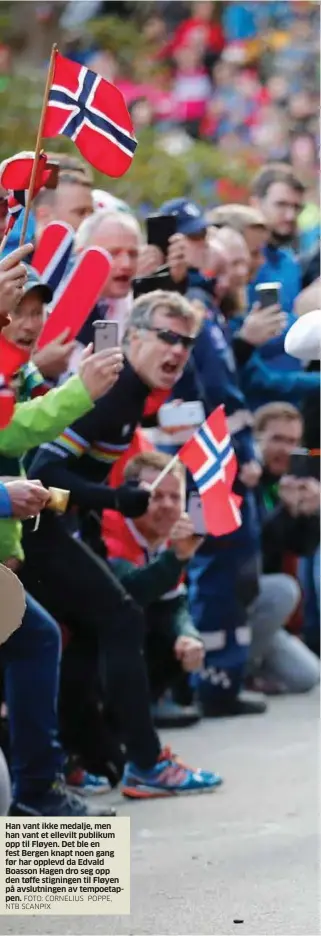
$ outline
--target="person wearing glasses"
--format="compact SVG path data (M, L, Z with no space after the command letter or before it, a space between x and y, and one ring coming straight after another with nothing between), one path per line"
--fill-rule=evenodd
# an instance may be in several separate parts
M214 789L221 781L216 774L192 770L177 762L168 748L162 750L151 716L147 671L143 653L144 641L144 619L142 611L115 576L108 562L96 554L82 539L81 515L89 511L101 511L108 508L134 518L145 513L151 496L148 491L134 485L111 489L106 483L112 466L129 446L135 430L141 421L146 400L154 388L170 391L184 370L201 324L201 312L178 294L157 291L135 300L123 342L125 361L123 370L115 387L99 400L90 418L78 420L50 446L41 446L29 472L30 477L36 477L48 484L70 490L70 502L66 516L60 519L47 512L42 516L38 532L25 537L26 556L27 560L24 581L35 596L42 587L42 598L47 608L55 609L56 618L83 635L90 650L95 642L98 653L106 703L116 720L127 751L127 760L122 783L122 792L129 797L144 797Z

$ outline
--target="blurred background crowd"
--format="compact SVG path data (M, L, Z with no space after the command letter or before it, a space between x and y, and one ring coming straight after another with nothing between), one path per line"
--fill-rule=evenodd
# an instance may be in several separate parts
M33 147L40 102L41 72L45 67L52 40L57 40L61 52L93 69L120 87L131 111L139 146L130 174L113 185L112 191L132 204L142 216L164 199L187 194L207 205L245 200L252 175L266 160L281 160L292 164L307 186L306 204L299 219L298 232L302 249L308 249L318 235L319 213L318 203L319 5L315 0L265 0L261 2L218 2L199 0L195 3L175 2L90 2L71 0L67 2L30 2L25 17L25 3L0 3L0 77L2 124L0 154Z

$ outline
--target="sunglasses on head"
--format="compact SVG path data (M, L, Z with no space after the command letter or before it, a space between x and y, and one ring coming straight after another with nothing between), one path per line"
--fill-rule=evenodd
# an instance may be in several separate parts
M194 346L195 342L195 336L190 336L182 335L170 329L154 327L155 326L144 326L145 329L155 333L159 339L170 346L174 346L178 344L181 344L185 350L190 350Z

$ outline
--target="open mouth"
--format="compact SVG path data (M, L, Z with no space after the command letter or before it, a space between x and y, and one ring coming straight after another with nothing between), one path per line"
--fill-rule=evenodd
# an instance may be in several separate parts
M28 350L28 351L33 349L35 344L35 339L32 338L28 339L21 339L15 343L24 350Z
M168 362L165 362L162 366L162 372L168 376L172 376L176 374L178 370L178 366L176 362L176 364L172 364Z
M127 275L118 275L120 276L113 277L114 283L118 284L122 286L126 286L129 287L131 281L129 276Z

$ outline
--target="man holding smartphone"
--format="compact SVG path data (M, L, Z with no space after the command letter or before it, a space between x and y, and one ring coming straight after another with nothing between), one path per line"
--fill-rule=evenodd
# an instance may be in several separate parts
M259 595L249 610L249 620L253 633L250 663L250 672L258 678L284 692L301 692L308 691L319 682L320 672L319 662L311 651L296 637L287 632L284 628L297 606L300 598L300 590L294 577L285 573L286 568L295 568L298 557L312 557L318 547L320 536L320 483L315 476L315 457L298 450L301 443L303 428L302 418L298 410L289 404L281 402L268 404L257 411L255 418L255 431L263 462L263 475L256 493L256 500L261 529L263 573L260 577Z
M149 491L131 483L112 490L106 483L112 465L129 446L136 428L141 421L147 398L153 388L171 390L186 365L201 324L201 314L187 300L177 294L158 291L141 297L134 303L124 342L125 364L119 379L111 391L99 400L91 418L77 421L49 447L41 447L31 467L30 476L40 478L45 484L70 490L70 505L74 512L59 520L49 511L41 520L37 536L26 536L27 565L24 577L34 595L41 589L46 606L57 618L82 631L91 645L95 645L105 674L104 693L121 727L128 758L123 780L123 792L128 796L143 797L214 788L218 783L216 774L180 767L167 749L162 750L151 719L146 668L143 655L144 623L139 607L115 576L109 564L101 559L82 538L82 520L87 511L115 510L133 520L146 512L150 498Z

